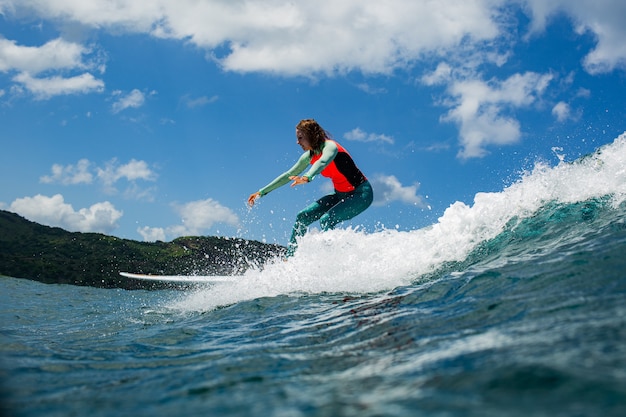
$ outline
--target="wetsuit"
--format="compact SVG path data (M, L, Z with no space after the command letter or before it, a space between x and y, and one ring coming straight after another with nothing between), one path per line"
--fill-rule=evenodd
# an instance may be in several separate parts
M365 210L371 205L373 198L373 192L368 180L356 166L348 152L336 142L328 139L322 145L321 152L308 151L303 154L292 168L279 176L266 186L259 190L260 195L263 196L289 182L289 177L299 175L310 164L310 168L304 175L310 182L319 174L332 180L335 192L321 198L298 213L291 236L288 251L288 257L293 254L297 246L297 239L305 234L309 225L319 219L322 230L326 231L334 228L340 222L351 219Z

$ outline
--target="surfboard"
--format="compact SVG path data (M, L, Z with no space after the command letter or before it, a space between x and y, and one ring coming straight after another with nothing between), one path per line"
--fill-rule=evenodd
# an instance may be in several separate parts
M120 272L120 275L128 278L141 280L185 284L197 283L206 284L219 284L236 282L238 276L210 276L188 275L157 275L141 274L125 272Z

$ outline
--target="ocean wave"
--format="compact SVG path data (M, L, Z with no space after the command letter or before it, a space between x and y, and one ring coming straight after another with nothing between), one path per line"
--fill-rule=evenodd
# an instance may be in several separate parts
M287 262L277 259L260 269L251 269L232 286L223 286L199 290L177 303L178 308L197 310L211 309L245 300L288 294L293 295L331 293L363 294L382 292L431 280L452 272L461 272L469 268L488 268L507 263L522 262L547 253L559 254L588 237L587 245L593 246L593 236L619 229L624 225L626 190L626 133L592 153L573 162L561 162L553 167L538 161L533 170L523 173L518 181L498 192L476 194L472 205L458 201L450 205L436 223L428 227L411 231L384 230L370 234L358 229L339 229L321 233L313 230L301 240L296 255Z

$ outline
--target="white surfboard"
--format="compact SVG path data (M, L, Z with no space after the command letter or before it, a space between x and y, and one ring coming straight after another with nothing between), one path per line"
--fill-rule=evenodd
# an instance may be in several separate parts
M188 275L156 275L140 274L125 272L120 272L120 275L128 278L151 281L177 283L190 283L213 284L232 283L237 281L238 276L210 276Z

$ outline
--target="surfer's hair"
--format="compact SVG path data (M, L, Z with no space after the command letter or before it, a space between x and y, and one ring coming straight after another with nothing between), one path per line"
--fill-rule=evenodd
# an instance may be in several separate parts
M297 124L296 128L305 134L315 153L321 151L322 145L326 139L331 137L330 134L321 127L318 122L313 119L303 119Z

